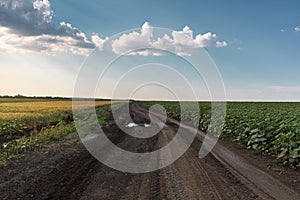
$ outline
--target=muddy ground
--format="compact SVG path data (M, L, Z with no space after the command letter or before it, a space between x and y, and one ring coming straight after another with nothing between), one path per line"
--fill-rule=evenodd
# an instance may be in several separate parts
M141 174L134 174L117 171L105 166L90 155L78 138L72 137L46 147L39 151L29 153L20 159L9 161L7 166L1 168L0 175L0 199L125 199L231 199L275 199L272 195L252 183L245 182L242 177L233 172L231 168L225 165L211 154L203 159L198 159L198 153L202 142L196 139L188 150L183 156L170 166L154 172ZM150 152L160 148L172 140L177 131L178 125L168 122L159 134L146 139L138 139L127 135L120 130L111 117L103 128L108 137L117 145L122 148L134 152ZM222 145L240 157L244 158L256 167L267 173L287 188L288 192L299 195L299 178L300 174L299 170L277 167L285 170L281 173L276 171L276 164L270 162L270 158L259 155L254 152L244 149L236 145L220 141ZM131 114L136 123L149 123L148 113L133 104ZM133 127L132 131L141 131L140 127ZM266 187L273 187L271 184Z

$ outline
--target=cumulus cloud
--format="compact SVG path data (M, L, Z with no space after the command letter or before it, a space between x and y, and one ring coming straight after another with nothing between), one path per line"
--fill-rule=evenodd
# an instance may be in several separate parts
M298 26L293 29L297 32L300 32L300 26Z
M75 27L73 27L70 23L62 22L57 25L52 21L53 13L49 0L0 0L0 50L8 52L35 52L53 55L64 52L81 55L87 55L93 48L97 47L101 50L104 43L107 39L102 39L97 35L92 36L90 41L85 34Z
M97 34L95 36L94 34L91 38L92 41L99 50L103 50L103 46L104 44L108 39L108 37L104 38L106 39L101 39Z
M39 12L37 13L41 13L42 16L42 20L47 23L49 23L53 20L52 19L53 12L50 7L50 2L47 0L40 0L33 2L33 8Z
M147 22L145 22L142 27L140 32L135 31L130 33L121 35L120 37L112 42L112 51L117 54L140 55L146 56L149 55L162 55L162 53L150 48L160 49L164 51L169 51L176 54L181 55L190 55L197 49L205 47L209 47L213 46L218 47L224 47L228 45L226 41L217 41L217 35L210 32L203 34L204 35L199 34L194 37L193 31L186 25L182 30L178 31L172 31L171 35L166 34L160 38L153 38L153 27ZM132 50L139 49L136 51Z
M35 52L50 55L55 55L59 53L68 53L82 55L88 55L94 47L102 51L104 45L108 38L101 38L98 34L92 35L90 39L82 32L71 24L63 21L56 25L53 20L53 12L49 0L0 0L0 51L18 53ZM158 56L164 54L160 51L154 50L155 48L173 52L179 55L191 55L193 51L199 48L212 46L219 47L223 47L227 46L227 41L217 41L217 35L210 32L194 36L193 31L187 26L178 31L174 31L169 35L165 35L159 38L154 38L153 33L153 26L146 21L141 28L141 31L135 31L122 35L111 43L112 52L119 54L144 55L142 56L154 55ZM136 51L131 51L135 49L140 49Z
M124 34L120 36L121 37L117 39L112 42L112 51L117 54L122 54L126 53L130 55L148 55L147 51L148 50L144 51L131 52L132 50L137 49L147 48L148 46L151 42L151 40L150 40L152 36L153 28L148 22L145 22L142 27L140 33L135 31L128 34Z

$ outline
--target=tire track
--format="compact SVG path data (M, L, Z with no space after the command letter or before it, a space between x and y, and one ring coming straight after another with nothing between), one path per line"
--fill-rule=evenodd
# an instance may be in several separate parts
M208 187L210 187L210 189L214 195L215 199L223 200L222 199L222 197L218 191L216 187L210 178L210 177L203 166L202 167L201 163L194 159L193 158L194 163L199 169L199 171L203 172L202 175L203 173L203 177L205 177L205 178L209 183Z
M149 199L152 200L160 199L161 196L160 192L161 194L161 183L160 178L161 180L161 175L159 174L162 174L158 171L154 172L152 172L150 176L150 194Z
M274 199L267 192L252 180L256 178L261 180L261 177L247 177L237 171L228 160L224 160L224 156L219 157L210 152L204 159L198 159L198 153L201 146L201 139L196 138L188 150L176 161L167 167L153 172L141 174L132 174L114 170L95 160L86 150L83 146L79 144L68 150L64 146L65 152L63 156L55 151L49 156L41 156L40 159L43 164L29 166L30 160L24 160L22 163L29 168L30 173L24 173L22 176L15 174L16 181L11 180L6 180L7 185L0 184L0 191L9 190L4 196L27 199L35 198L36 199L58 198L73 199L118 199L124 200L143 199L196 199L213 200L217 199L230 200ZM178 129L178 123L171 119L169 119L161 131L154 137L146 139L138 139L123 133L110 117L108 125L104 129L107 136L114 144L126 150L139 153L148 152L159 149L167 145L174 137ZM136 103L131 106L135 120L149 122L148 111L139 107ZM228 153L220 147L214 149L221 155ZM25 169L20 166L17 171L22 173ZM24 175L35 179L28 182L29 178L23 178ZM290 196L290 199L300 199L296 196ZM160 155L157 159L157 165L162 158ZM142 131L133 127L132 131ZM273 187L271 184L264 187ZM31 160L36 157L32 155ZM13 191L16 187L18 191ZM150 129L143 129L146 131Z

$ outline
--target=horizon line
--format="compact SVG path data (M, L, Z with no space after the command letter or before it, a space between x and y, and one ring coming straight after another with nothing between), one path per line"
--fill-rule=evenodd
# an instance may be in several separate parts
M102 100L121 101L127 101L131 100L140 101L161 101L178 102L177 100L171 99L144 99L142 98L138 99L129 98L131 99L121 98L117 98L99 97L76 97L66 96L38 95L24 95L19 94L15 95L0 95L0 98L30 98L59 99L71 99L69 100L76 99L85 99ZM276 100L268 99L270 100L256 99L232 99L220 100L216 100L202 99L204 100L199 100L196 102L288 102L297 102L295 103L300 102L300 100ZM194 102L196 101L184 99L186 100L182 100L180 101L187 102Z

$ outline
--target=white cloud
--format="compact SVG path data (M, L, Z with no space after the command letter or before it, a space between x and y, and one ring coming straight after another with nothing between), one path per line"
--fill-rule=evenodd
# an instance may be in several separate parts
M108 37L104 38L106 39L101 39L97 34L95 36L94 34L91 38L92 41L99 50L103 50L103 46L104 44L108 39Z
M43 18L42 18L44 22L50 23L52 20L53 12L50 7L51 5L49 1L47 0L35 0L37 1L33 2L33 8L35 9L42 14Z
M122 35L117 39L112 42L112 51L117 54L123 54L127 53L130 55L148 55L147 52L148 51L129 52L135 49L140 49L149 47L149 45L151 42L150 40L152 36L153 28L148 22L145 22L142 27L140 33L135 31L128 34L124 34Z
M226 41L217 41L216 43L216 47L226 47L228 45Z
M227 46L227 41L217 41L217 35L210 32L203 34L204 35L199 34L194 37L193 32L187 25L182 30L178 31L172 31L171 36L166 34L160 38L153 38L153 27L147 22L145 22L142 27L141 32L136 32L136 31L126 34L121 35L120 37L112 42L112 51L117 54L141 55L146 56L150 55L154 55L158 56L163 54L163 51L168 51L174 53L178 55L190 55L197 49L205 47L209 47L214 46L219 47L223 47ZM162 51L152 49L150 48L161 49ZM136 49L140 50L132 51Z
M287 32L287 29L281 29L280 32Z
M0 32L3 33L0 39L0 51L11 53L18 53L37 52L42 54L53 55L60 53L70 53L78 55L86 55L90 52L90 48L83 48L78 45L78 40L68 36L50 35L45 35L31 36L21 37L18 35L13 33L9 33L9 29L5 28L0 28Z
M300 32L300 27L298 26L293 29L297 32Z
M152 37L153 28L149 22L145 22L142 26L141 30L141 34L146 37L150 37L148 38Z
M28 1L20 0L0 0L0 51L19 53L30 52L35 52L50 55L54 55L62 52L81 55L88 55L90 51L96 47L100 50L107 39L102 39L98 36L93 36L90 41L84 33L69 23L62 22L57 26L52 20L53 12L49 0L26 0Z
M55 55L58 53L68 53L82 55L88 55L91 50L95 48L102 50L104 45L108 38L101 38L96 34L89 38L82 32L71 24L63 21L58 24L53 23L53 13L49 0L0 0L0 51L17 53L35 52L50 55ZM181 31L173 31L170 35L166 35L160 38L153 38L153 27L146 21L140 31L135 31L122 35L117 39L112 42L112 51L117 54L122 54L130 52L131 55L154 55L158 56L164 54L154 49L149 49L149 47L170 51L179 55L191 55L193 51L199 48L212 46L221 47L227 46L227 41L218 41L216 34L209 32L203 34L199 34L194 37L193 31L186 25ZM131 51L135 49L141 49L137 51Z
M152 44L153 47L160 49L167 50L182 56L187 55L191 55L195 49L206 47L215 46L219 47L220 43L222 43L225 47L227 44L224 40L224 42L217 41L217 37L216 34L212 34L211 32L208 32L202 35L198 34L194 39L193 32L188 26L186 26L181 30L183 31L173 31L172 33L172 37L165 35L161 38L159 38L155 41Z

